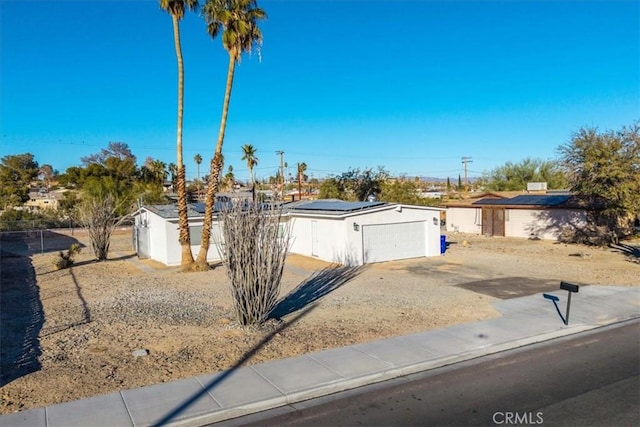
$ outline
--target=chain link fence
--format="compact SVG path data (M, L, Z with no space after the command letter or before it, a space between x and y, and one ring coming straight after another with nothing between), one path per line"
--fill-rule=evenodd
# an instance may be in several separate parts
M72 244L78 242L74 235L79 230L71 228L69 229L37 229L17 231L8 231L0 232L0 257L9 257L30 256L34 254L41 254L49 252L55 252L69 249Z
M54 223L44 220L23 220L19 221L0 221L0 257L23 256L68 250L73 243L78 243L78 236L86 237L86 230L76 223L66 220L66 227L59 223ZM132 221L127 221L118 227L118 230L129 230L132 226Z

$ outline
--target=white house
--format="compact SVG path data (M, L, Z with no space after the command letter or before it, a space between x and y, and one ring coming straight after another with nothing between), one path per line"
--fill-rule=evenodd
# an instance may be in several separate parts
M284 205L282 221L284 227L289 227L291 237L290 252L343 264L353 265L417 257L436 256L440 254L440 208L373 202L348 202L337 200L315 200L294 202ZM150 258L171 266L179 265L181 253L179 242L178 217L177 208L172 205L162 206L147 206L140 208L135 217L135 239L138 256ZM203 204L192 204L188 210L193 254L199 250L200 238L204 216ZM209 261L220 260L216 245L220 240L220 226L214 217L212 242L208 253Z
M586 224L588 211L578 199L570 194L520 194L513 197L504 197L497 193L489 193L479 198L461 201L456 201L445 204L447 208L446 215L446 228L448 232L459 232L492 236L520 237L525 238L536 238L548 240L557 240L566 229L573 229L582 227Z

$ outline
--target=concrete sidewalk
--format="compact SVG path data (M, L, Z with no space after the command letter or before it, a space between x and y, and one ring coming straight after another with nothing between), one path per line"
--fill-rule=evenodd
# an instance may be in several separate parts
M497 301L494 305L503 315L498 318L314 353L292 358L166 383L0 416L0 426L96 426L203 425L233 418L446 365L640 317L640 287L613 287L583 286L572 298L569 327L562 323L552 302L538 294L526 297ZM560 308L564 316L568 292L559 290L553 293L560 298Z

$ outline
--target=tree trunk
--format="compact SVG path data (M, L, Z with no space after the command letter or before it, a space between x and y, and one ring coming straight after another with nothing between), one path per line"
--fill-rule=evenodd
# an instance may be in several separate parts
M230 58L228 70L226 90L223 105L221 121L217 143L215 150L214 156L211 162L209 183L206 194L205 201L205 217L203 225L200 250L196 259L196 269L203 270L208 268L207 259L211 236L212 221L215 205L215 196L218 191L218 181L222 167L222 152L228 112L233 81L236 56L235 51L229 51Z
M177 144L176 148L177 156L177 185L179 228L179 240L181 247L181 268L186 271L193 265L194 261L191 250L190 237L188 222L187 197L186 188L186 175L183 162L182 134L183 122L184 72L180 38L179 21L176 15L172 15L174 34L174 40L177 60L178 72L178 92L177 131Z

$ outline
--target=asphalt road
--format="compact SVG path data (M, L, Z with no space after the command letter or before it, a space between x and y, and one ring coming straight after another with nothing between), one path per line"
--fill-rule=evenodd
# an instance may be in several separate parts
M441 426L509 425L586 426L595 425L640 426L640 320L494 355L367 387L285 407L224 423L230 425L281 426Z

